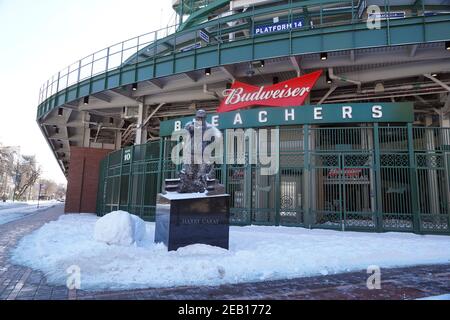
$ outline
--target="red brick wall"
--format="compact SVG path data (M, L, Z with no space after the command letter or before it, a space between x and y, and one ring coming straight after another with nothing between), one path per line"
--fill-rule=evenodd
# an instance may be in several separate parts
M75 147L71 147L70 158L70 162L65 209L65 213L96 213L96 206L100 161L112 150L102 149L85 148Z

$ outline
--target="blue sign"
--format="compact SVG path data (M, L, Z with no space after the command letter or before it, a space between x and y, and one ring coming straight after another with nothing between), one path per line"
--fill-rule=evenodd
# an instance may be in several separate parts
M424 16L434 16L442 14L449 14L450 12L450 11L425 11L424 14Z
M181 47L180 52L184 52L189 51L194 49L198 49L202 47L201 43L199 42L182 48Z
M304 21L299 19L292 22L285 22L275 23L268 25L255 26L253 31L255 35L272 33L276 32L289 31L295 29L302 28L304 25Z
M404 18L406 17L406 13L404 11L402 12L387 12L375 13L371 13L369 14L369 18L374 19L383 19L381 20L390 19L397 19Z
M210 41L210 38L208 34L201 30L199 30L199 37L204 41L207 43L211 42Z

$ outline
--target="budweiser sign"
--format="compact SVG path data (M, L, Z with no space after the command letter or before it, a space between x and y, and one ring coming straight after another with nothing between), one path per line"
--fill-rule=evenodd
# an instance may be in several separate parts
M217 111L221 113L233 111L257 105L263 106L282 107L297 106L302 105L322 73L322 71L317 71L312 73L283 82L267 87L263 86L259 87L235 81L230 89L225 90L223 93L224 99Z

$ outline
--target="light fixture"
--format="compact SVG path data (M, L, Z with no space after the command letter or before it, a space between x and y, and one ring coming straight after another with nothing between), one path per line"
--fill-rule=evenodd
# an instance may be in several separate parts
M326 81L329 85L330 84L332 83L332 79L331 78L328 69L326 72Z
M375 84L374 91L376 93L381 93L385 92L385 87L383 83L382 82L378 82Z
M89 96L85 96L87 97L84 97L83 101L84 105L88 105L89 103Z
M320 52L320 58L323 62L324 61L328 59L328 54L326 52L322 52L321 54Z
M436 77L439 75L436 73L432 73L431 75L432 77Z
M274 78L273 76L273 83L274 85L279 83L279 78L275 76Z
M63 108L59 108L58 111L58 116L63 116Z
M447 41L446 40L445 45L446 50L450 51L450 41Z
M138 84L136 83L135 82L132 86L132 90L135 91L137 91L138 87Z
M206 68L205 70L205 74L206 76L210 76L211 74L211 68Z
M264 68L265 66L265 61L264 60L260 60L260 64L261 68Z

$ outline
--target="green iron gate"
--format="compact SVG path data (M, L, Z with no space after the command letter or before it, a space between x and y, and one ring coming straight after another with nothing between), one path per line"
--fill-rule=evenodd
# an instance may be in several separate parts
M450 129L403 126L382 126L376 124L356 127L333 127L287 126L279 129L278 173L269 176L261 174L262 166L251 161L252 140L245 136L245 152L230 149L228 141L225 152L233 155L236 164L217 165L216 176L225 186L230 195L231 221L233 225L268 225L301 226L309 228L327 228L339 230L390 231L442 234L450 234L450 175ZM154 221L156 194L161 191L164 179L176 177L179 167L171 161L172 148L177 144L164 137L159 141L132 147L112 153L102 161L98 200L98 214L102 215L114 210L125 210L138 215L149 221Z

